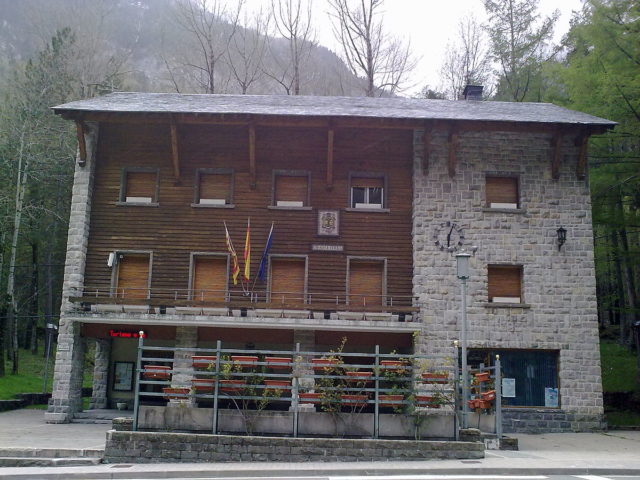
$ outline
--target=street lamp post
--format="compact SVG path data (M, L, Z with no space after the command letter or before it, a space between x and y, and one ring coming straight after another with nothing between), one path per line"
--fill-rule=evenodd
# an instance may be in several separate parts
M457 267L457 277L461 282L462 297L461 316L461 343L462 365L462 401L463 413L462 424L463 428L468 428L468 412L469 388L468 375L467 352L467 307L466 303L467 293L467 280L469 277L469 260L472 254L462 251L456 255Z

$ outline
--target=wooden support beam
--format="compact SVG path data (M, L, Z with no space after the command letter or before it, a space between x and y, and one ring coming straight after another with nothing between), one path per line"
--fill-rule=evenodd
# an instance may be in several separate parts
M172 117L170 124L171 138L171 154L174 176L176 181L180 181L180 163L179 159L178 138L177 125Z
M456 152L458 139L458 133L456 129L452 126L449 132L448 141L448 170L449 176L453 178L456 174L457 162Z
M584 131L576 137L575 144L577 146L579 146L579 151L577 164L576 169L576 175L578 179L584 179L586 175L587 162L588 150L588 143L589 137L588 132Z
M329 126L327 133L327 158L326 181L326 186L327 190L333 190L333 173L334 151L334 130L332 126Z
M250 180L250 186L251 190L256 188L256 160L255 143L256 137L255 126L252 122L249 125L249 158Z
M85 125L81 118L76 121L77 137L79 154L78 165L84 167L86 164L87 153L85 135Z
M423 144L423 159L422 166L423 176L428 174L431 149L432 130L433 130L431 122L426 121L424 125Z
M558 129L553 135L551 140L552 154L551 166L552 178L555 180L559 179L560 175L561 152L562 140L562 132Z

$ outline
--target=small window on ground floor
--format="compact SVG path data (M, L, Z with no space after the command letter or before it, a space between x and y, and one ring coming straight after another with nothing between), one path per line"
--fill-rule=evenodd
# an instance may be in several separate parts
M348 300L350 305L371 306L378 306L386 304L385 293L386 295L385 274L385 261L381 259L350 258L348 268Z
M556 408L560 407L558 376L558 351L545 350L469 349L468 364L473 368L478 368L482 363L486 366L494 366L496 354L500 355L503 383L503 406L519 406Z
M522 266L518 265L488 265L488 297L489 302L498 303L523 303L522 294Z
M227 255L214 255L194 254L192 257L192 263L191 298L195 300L215 302L225 302L228 283L228 259Z
M150 253L131 253L121 252L117 254L118 260L113 281L117 298L141 299L149 298L150 268Z
M281 302L305 304L306 282L306 257L277 257L271 256L270 261L270 298L271 302Z

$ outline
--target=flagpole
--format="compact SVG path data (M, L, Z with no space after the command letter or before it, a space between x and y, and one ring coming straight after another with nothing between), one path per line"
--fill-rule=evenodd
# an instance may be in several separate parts
M269 242L271 238L273 231L274 226L274 222L273 221L267 238L259 266L259 269L254 280L253 285L251 291L252 294L255 290L255 286L259 277L260 269L262 265L263 260L265 257L267 253L269 246Z

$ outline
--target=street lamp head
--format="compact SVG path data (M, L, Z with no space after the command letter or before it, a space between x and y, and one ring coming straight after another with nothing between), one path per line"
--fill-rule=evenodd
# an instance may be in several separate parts
M462 251L456 254L457 267L457 278L462 280L463 279L468 279L470 275L469 270L469 260L472 255L466 251Z

